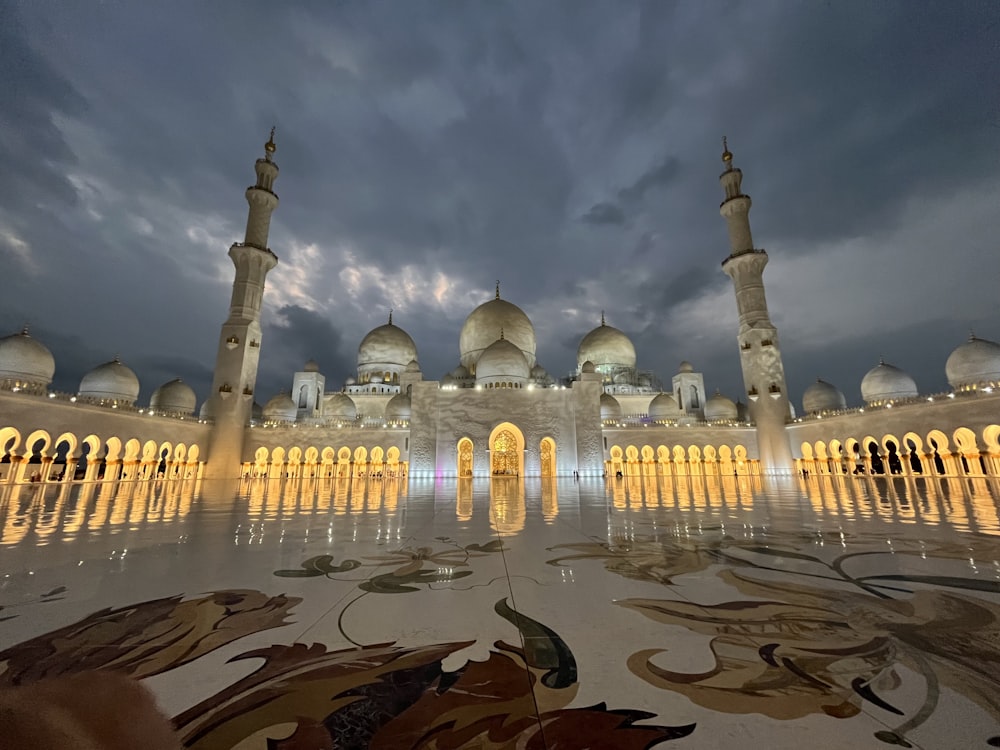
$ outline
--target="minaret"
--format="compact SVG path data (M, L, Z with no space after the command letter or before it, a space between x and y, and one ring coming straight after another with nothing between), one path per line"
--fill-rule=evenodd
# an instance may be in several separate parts
M769 258L763 249L754 249L749 220L751 198L741 192L742 171L732 165L732 156L724 137L722 159L726 169L719 178L726 196L719 210L727 222L731 253L722 263L723 270L733 280L739 316L738 340L744 381L749 401L749 413L756 426L759 453L763 471L770 473L789 473L793 471L793 459L786 424L791 415L777 331L769 317L762 274Z
M272 189L279 170L272 158L276 150L273 127L263 157L255 160L256 184L248 187L245 194L249 209L244 242L231 245L228 253L235 266L235 276L228 318L222 326L207 413L214 419L209 445L206 476L214 478L234 477L240 474L245 430L250 421L261 342L261 307L266 275L279 261L267 246L271 214L280 201Z

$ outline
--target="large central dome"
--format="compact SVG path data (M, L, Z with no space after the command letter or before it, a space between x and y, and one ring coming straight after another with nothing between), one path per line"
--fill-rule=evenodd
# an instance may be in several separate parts
M500 337L501 331L505 340L511 342L520 350L528 364L529 369L536 364L536 340L533 326L525 313L517 306L499 298L499 290L496 298L479 306L467 318L460 333L460 363L473 373L477 362L484 351Z

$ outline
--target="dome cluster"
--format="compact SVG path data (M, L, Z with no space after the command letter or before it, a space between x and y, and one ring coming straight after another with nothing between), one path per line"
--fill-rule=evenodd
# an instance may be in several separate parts
M1000 344L973 335L952 351L945 364L945 372L950 387L957 392L996 388L1000 387ZM918 397L919 391L916 382L908 373L896 366L880 360L879 364L866 373L860 384L862 398L866 406L879 406ZM807 414L818 414L845 409L847 405L845 395L833 385L823 380L819 379L805 390L802 401L804 410Z
M461 330L459 340L460 362L469 372L478 376L478 361L488 348L499 339L502 330L505 339L518 349L527 363L528 372L536 363L536 340L534 328L528 316L517 306L505 300L500 299L498 290L496 298L477 307L466 319Z

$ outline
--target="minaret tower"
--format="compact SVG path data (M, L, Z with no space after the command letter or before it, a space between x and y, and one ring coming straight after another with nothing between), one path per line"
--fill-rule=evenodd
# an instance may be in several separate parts
M724 137L722 158L725 168L720 178L725 195L719 211L727 223L731 252L722 263L723 270L733 280L739 316L738 340L744 381L749 401L749 413L756 426L759 455L764 471L770 473L789 473L793 471L793 459L786 424L791 415L777 331L769 317L762 274L769 258L764 250L754 248L749 221L751 198L741 192L742 172L732 164L732 156Z
M261 305L267 273L277 265L278 259L267 246L271 215L280 201L272 190L279 171L272 159L276 150L273 127L269 139L264 146L264 157L255 160L256 184L248 187L245 194L249 209L244 242L231 245L228 253L235 266L235 276L228 318L222 326L207 413L214 419L207 462L207 476L214 478L237 477L240 472L245 431L251 415L261 342Z

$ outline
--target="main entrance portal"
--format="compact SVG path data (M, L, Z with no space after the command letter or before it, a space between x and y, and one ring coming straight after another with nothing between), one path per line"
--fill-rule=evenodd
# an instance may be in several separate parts
M523 460L524 442L523 437L517 427L509 423L503 423L495 428L491 436L490 445L490 454L491 476L523 476Z

